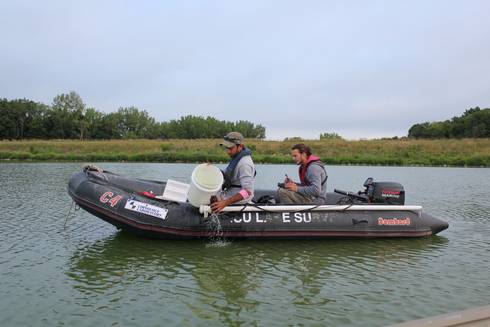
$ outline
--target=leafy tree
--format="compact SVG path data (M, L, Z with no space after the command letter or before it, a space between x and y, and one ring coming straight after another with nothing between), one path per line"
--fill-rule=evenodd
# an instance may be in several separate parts
M100 138L107 139L121 139L122 137L118 129L119 122L120 118L118 113L110 113L108 114L103 116L101 124L102 128L98 131Z
M242 133L247 138L265 138L265 128L260 125L254 125L253 123L246 121L239 121L235 123L225 121L221 121L209 116L205 118L199 116L187 115L189 116L184 116L177 120L172 120L167 123L162 123L159 127L159 133L161 138L180 138L187 139L210 138L219 138L231 131L237 131Z
M2 118L0 121L0 138L17 139L21 139L27 137L36 137L41 136L39 132L40 127L39 120L42 116L44 112L44 105L25 99L10 100L4 99L0 99L0 111Z
M481 138L490 137L490 108L482 109L475 107L467 110L459 117L453 117L452 119L441 122L427 122L413 125L408 132L408 137L419 138L461 138L465 137L474 138Z
M119 135L124 138L149 138L152 128L155 123L154 118L150 117L146 111L140 111L135 107L122 107L117 110L116 117L118 122L117 129Z
M104 128L104 114L98 111L94 108L91 107L86 109L84 117L84 121L85 137L87 139L98 139L111 138L106 135L103 133Z
M105 114L93 108L87 108L79 95L73 91L67 94L57 95L50 106L23 99L14 100L0 99L0 112L3 118L0 122L0 138L19 139L27 137L33 138L86 139L157 138L182 138L186 139L205 138L219 138L231 131L238 131L248 138L265 138L265 127L244 120L236 122L223 121L209 116L205 117L189 115L166 122L157 122L144 110L142 111L135 107L121 107L115 112Z
M85 106L80 96L76 92L72 91L70 93L57 95L53 100L52 106L48 114L48 133L51 138L79 138L83 141L85 130L87 126L84 120Z

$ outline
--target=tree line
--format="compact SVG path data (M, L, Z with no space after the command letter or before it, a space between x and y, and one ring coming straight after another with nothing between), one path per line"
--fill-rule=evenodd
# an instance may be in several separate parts
M158 122L145 111L134 107L121 107L116 112L104 113L85 105L82 99L75 91L64 94L57 95L50 106L25 99L6 100L0 98L0 139L131 139L136 138L159 139L182 139L219 138L231 131L239 131L247 138L265 139L265 126L242 120L234 122L221 120L211 117L204 117L189 115L183 116L179 119L162 122Z
M413 125L409 130L408 137L419 138L429 138L433 139L438 138L490 138L490 108L482 109L476 107L467 110L459 117L454 117L449 120L437 122L426 122Z

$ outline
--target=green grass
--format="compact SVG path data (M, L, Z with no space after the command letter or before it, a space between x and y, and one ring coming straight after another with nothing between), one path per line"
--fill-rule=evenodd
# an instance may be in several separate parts
M219 146L220 139L200 139L198 140L119 140L97 141L53 140L0 141L0 160L39 161L92 161L177 162L227 162L229 159L223 148ZM449 140L365 140L357 141L335 140L317 140L305 141L325 163L333 165L391 165L463 166L490 167L490 139L453 139ZM289 153L294 141L271 141L247 140L247 145L252 149L254 161L258 163L291 163Z

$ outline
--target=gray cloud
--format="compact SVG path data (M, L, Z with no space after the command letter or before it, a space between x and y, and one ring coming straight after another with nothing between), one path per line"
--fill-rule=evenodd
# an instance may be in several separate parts
M208 2L162 2L158 1L126 2L115 1L70 3L63 1L18 1L0 3L0 38L4 46L0 54L0 96L10 98L24 97L47 103L58 93L76 90L87 104L103 111L112 111L121 106L133 105L146 110L159 120L174 119L186 114L209 115L228 120L245 119L265 125L270 139L291 136L316 137L322 132L336 132L348 138L404 135L412 124L424 121L447 119L473 106L490 107L490 23L486 17L490 7L488 1L374 1L370 2L328 1L290 2L286 1Z

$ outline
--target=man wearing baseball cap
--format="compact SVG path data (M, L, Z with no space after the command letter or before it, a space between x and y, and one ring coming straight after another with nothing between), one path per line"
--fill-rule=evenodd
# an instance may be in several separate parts
M256 173L253 161L251 157L251 151L244 145L244 138L242 134L238 132L231 132L224 136L224 139L220 145L225 147L227 153L231 159L227 167L223 173L224 179L223 190L218 197L218 201L211 204L212 211L218 213L225 207L232 204L242 204L250 202L254 195L254 191L255 177Z

